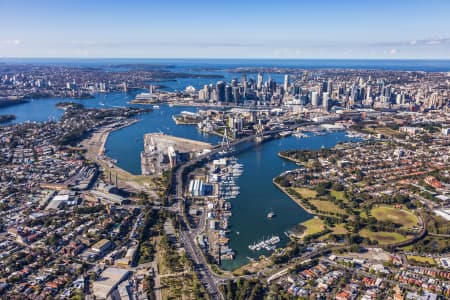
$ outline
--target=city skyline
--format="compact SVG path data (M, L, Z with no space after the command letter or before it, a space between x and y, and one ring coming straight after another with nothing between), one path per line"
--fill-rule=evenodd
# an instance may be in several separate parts
M340 2L323 0L298 3L287 0L261 4L252 0L241 3L233 0L221 3L200 0L194 2L168 1L134 1L130 4L99 1L92 3L86 1L66 2L47 0L37 2L20 0L16 1L0 1L0 16L7 29L0 32L0 57L128 58L234 58L303 59L307 58L406 59L416 58L427 59L450 59L450 21L445 17L450 8L449 1L397 1L393 3L386 1L367 3L351 0Z
M448 0L373 1L339 0L218 1L144 0L117 1L93 0L0 0L0 119L0 299L137 299L141 300L192 299L219 300L244 299L429 300L450 299L450 25Z

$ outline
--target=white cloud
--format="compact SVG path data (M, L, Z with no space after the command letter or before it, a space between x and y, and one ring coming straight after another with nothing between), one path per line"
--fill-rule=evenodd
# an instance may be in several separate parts
M424 39L420 40L413 40L408 43L408 44L413 46L416 45L440 45L449 44L450 42L450 38L437 37L437 38Z
M0 40L0 45L17 45L21 44L21 41L17 39L15 40Z
M425 41L425 44L428 45L439 45L444 41L440 39L435 39L437 40L429 40Z
M389 50L389 54L391 55L395 55L397 52L397 48L393 48Z

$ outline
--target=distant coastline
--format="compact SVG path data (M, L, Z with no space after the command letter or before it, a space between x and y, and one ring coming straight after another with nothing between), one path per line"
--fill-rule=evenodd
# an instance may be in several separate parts
M235 67L287 67L311 69L324 69L328 68L351 69L374 69L383 70L406 71L445 72L450 72L450 59L431 59L421 58L417 59L401 58L354 58L350 59L344 58L327 58L325 59L315 58L300 59L290 58L281 59L263 58L159 58L0 58L0 63L12 64L15 63L31 63L43 65L48 64L66 65L69 66L80 65L89 67L108 66L116 64L142 63L149 64L163 68L170 66L171 71L185 64L184 68L192 68L192 63L208 66L214 65L214 69L223 69Z

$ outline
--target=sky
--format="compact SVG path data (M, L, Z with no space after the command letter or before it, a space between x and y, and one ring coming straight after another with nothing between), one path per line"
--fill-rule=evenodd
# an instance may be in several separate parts
M124 1L102 0L0 0L0 57L63 57L86 58L332 58L401 58L450 59L450 0L443 0L274 0L270 1L258 0L130 0Z

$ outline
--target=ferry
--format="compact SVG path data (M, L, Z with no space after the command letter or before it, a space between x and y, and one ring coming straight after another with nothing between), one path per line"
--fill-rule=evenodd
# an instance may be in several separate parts
M153 109L160 109L160 106L158 105L153 105Z

